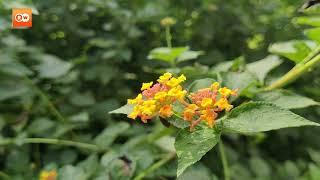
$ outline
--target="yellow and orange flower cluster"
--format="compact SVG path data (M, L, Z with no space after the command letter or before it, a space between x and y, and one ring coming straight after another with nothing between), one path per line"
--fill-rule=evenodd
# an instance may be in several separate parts
M183 110L183 116L184 120L189 121L191 125L190 127L192 128L196 125L202 121L206 122L209 127L213 127L215 120L218 116L218 113L222 111L230 111L234 106L229 103L228 98L231 96L237 96L237 90L232 90L225 87L221 88L219 83L215 82L208 88L201 89L196 92L192 93L188 96L192 102Z
M187 95L187 91L182 88L181 83L185 81L186 77L182 75L176 78L172 74L167 72L158 78L156 85L151 82L147 83L143 83L141 89L142 93L138 95L135 99L128 99L128 104L134 105L134 109L128 116L129 118L134 119L140 118L144 123L151 119L158 116L164 118L168 118L175 114L182 114L183 119L189 122L191 129L202 121L206 122L209 127L213 127L215 119L218 117L218 113L222 111L229 111L234 107L229 103L228 98L237 94L237 90L232 90L225 87L220 88L219 83L215 82L209 88L201 89L196 92ZM173 112L173 103L180 102L184 107L183 112Z
M144 122L146 122L154 117L158 116L165 118L171 117L173 113L173 109L172 104L177 101L182 101L187 93L180 84L181 83L186 80L186 76L182 75L177 78L173 77L171 73L166 73L159 77L158 81L155 85L153 82L143 83L141 89L142 93L138 95L135 99L128 99L128 104L135 105L133 112L128 115L129 118L135 119L138 117Z
M41 171L40 175L39 180L56 180L57 178L57 174L56 170L47 171L43 170L45 171Z

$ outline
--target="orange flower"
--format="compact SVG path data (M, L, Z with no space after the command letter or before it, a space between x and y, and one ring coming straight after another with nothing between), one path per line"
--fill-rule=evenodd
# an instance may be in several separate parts
M210 128L212 128L214 124L214 122L217 116L217 113L212 109L208 109L210 108L203 110L201 112L201 117L200 115L201 120L203 120L207 123Z
M166 105L162 107L159 111L159 113L160 117L165 118L171 117L173 113L172 108L172 106L170 105Z

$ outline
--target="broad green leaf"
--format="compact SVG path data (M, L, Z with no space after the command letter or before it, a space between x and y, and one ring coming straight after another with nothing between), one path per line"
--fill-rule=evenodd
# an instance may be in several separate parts
M316 28L314 28L305 30L304 32L307 37L315 41L320 42L320 27Z
M49 55L44 55L40 57L41 59L41 64L37 66L37 68L39 72L39 77L44 78L54 79L62 76L69 72L69 71L72 67L72 64L68 62L62 60L55 56Z
M262 92L257 94L254 98L254 100L260 101L264 101L269 102L286 109L293 109L302 108L315 105L320 105L319 103L307 97L302 96L289 91L283 90L273 90L275 91Z
M177 62L181 62L190 60L195 59L199 56L203 54L203 51L196 51L188 50L184 52L177 58Z
M255 76L255 75L250 72L246 71L242 72L228 72L223 74L223 80L222 85L232 89L239 89L239 93L241 94L242 90L243 90L248 87L252 84L257 82L258 80Z
M111 125L111 126L104 129L103 132L98 135L94 140L95 144L96 144L102 148L106 148L109 147L118 136L129 128L129 124L127 123L121 122L114 125Z
M31 70L24 65L20 63L15 60L10 56L6 54L2 54L1 56L0 54L0 72L2 72L6 74L17 76L19 76L32 75L33 73Z
M39 136L44 135L48 135L48 131L49 133L55 125L55 122L52 121L46 118L38 118L40 119L35 119L28 127L28 132L35 135Z
M297 40L292 40L294 41L282 42L281 42L273 44L269 47L269 51L272 53L283 56L297 63L303 60L316 46L316 44L315 43L311 41Z
M164 47L160 47L152 50L148 56L148 59L159 60L164 61L170 63L174 63L174 61L183 53L185 52L190 48L186 47L178 47L172 48Z
M175 145L176 151L178 158L178 163L177 176L180 176L186 169L188 167L200 160L202 157L218 143L220 139L220 133L218 132L214 129L205 126L203 127L197 127L195 131L191 132L187 129L181 130L176 138Z
M89 120L89 114L86 112L80 112L76 114L69 117L68 119L70 119L70 121L75 122L88 122Z
M235 71L242 70L242 67L245 66L245 60L243 56L239 56L241 57L238 57L231 61L227 61L219 63L215 66L210 69L214 72L226 72L230 70Z
M222 124L225 129L241 133L254 133L267 131L279 129L284 128L304 126L320 126L320 124L310 121L298 115L293 113L289 110L283 109L273 104L262 102L249 102L237 107L230 112L226 117L222 119Z
M187 88L189 92L195 92L199 90L200 89L206 88L210 88L211 85L215 82L216 82L216 80L209 78L203 78L205 79L201 79L193 81L188 87L189 88Z
M127 104L115 110L109 112L109 114L126 114L126 115L130 114L133 110L133 105Z
M82 168L73 166L71 165L65 165L67 166L63 166L60 170L59 168L58 175L58 179L61 180L86 180L87 178L86 174L85 173Z
M0 83L0 101L15 97L17 97L25 94L31 89L24 84L19 81L3 81L1 82Z
M298 17L293 19L293 23L303 25L319 26L320 26L320 16L301 16L303 17Z
M256 75L260 81L260 82L264 82L264 80L267 74L273 69L281 64L282 62L279 58L279 57L274 55L270 55L263 59L249 64L248 63L247 68L248 70Z

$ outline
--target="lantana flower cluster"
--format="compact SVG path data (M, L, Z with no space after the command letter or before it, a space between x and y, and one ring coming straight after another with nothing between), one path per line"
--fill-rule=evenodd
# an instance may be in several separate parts
M128 99L128 104L134 105L133 111L128 116L129 118L134 119L140 118L145 123L158 116L165 119L175 115L182 118L186 121L190 123L190 128L193 128L202 121L206 123L209 127L213 127L219 112L226 111L230 111L233 107L228 100L229 96L237 96L237 90L232 90L225 87L221 87L218 82L213 83L210 87L198 90L197 92L189 93L180 85L187 79L183 74L178 77L173 77L172 73L167 73L161 75L155 84L153 82L143 83L141 89L142 93L138 94L136 98L132 99ZM173 107L175 103L180 103L183 107L183 112L174 112Z

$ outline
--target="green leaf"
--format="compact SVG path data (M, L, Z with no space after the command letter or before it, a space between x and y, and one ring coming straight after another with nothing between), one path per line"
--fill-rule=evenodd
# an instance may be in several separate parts
M193 81L188 87L189 88L187 88L189 92L195 92L199 90L200 89L207 88L211 88L209 87L213 84L211 83L217 82L217 81L211 78L203 78L205 79L201 79Z
M15 80L17 81L4 81L0 82L0 101L5 100L11 98L17 97L25 94L30 90L27 86L19 81Z
M316 46L316 44L315 43L311 41L297 40L292 40L294 41L282 42L281 42L273 44L269 47L269 51L272 53L283 56L297 63L303 60Z
M205 126L206 127L197 127L195 131L191 132L187 129L181 130L176 138L175 145L176 151L178 158L178 163L177 176L180 176L186 169L186 168L200 160L202 157L218 143L220 139L220 133L215 130L216 129L209 128Z
M77 167L70 165L65 165L67 166L63 166L60 170L59 168L58 175L58 179L61 180L69 180L73 179L80 180L86 180L87 178L86 174L85 173L82 168Z
M133 110L133 107L135 106L128 104L125 105L115 110L109 112L109 114L126 114L126 115L130 114Z
M305 30L304 32L307 37L315 41L320 42L320 27L316 28L314 28Z
M238 107L232 110L226 117L222 119L222 124L225 129L241 133L254 133L267 131L279 129L284 128L304 126L320 126L320 124L310 121L298 115L293 113L289 110L283 109L273 104L262 102L249 102Z
M264 101L269 102L286 109L293 109L302 108L315 105L319 105L319 103L307 97L302 96L289 91L283 90L273 90L275 91L262 92L258 94L254 97L254 100L260 101Z
M188 50L184 52L177 58L177 62L181 62L190 60L195 59L199 56L203 54L203 51L196 51Z
M303 25L319 26L320 26L320 16L312 16L314 17L310 16L312 17L308 16L301 16L303 17L298 17L293 19L293 23Z
M46 118L40 118L33 121L32 122L28 127L28 132L35 135L39 136L43 135L47 135L50 130L55 126L55 122L52 121Z
M94 140L95 144L101 147L101 148L105 148L109 147L118 136L125 131L130 127L128 123L121 122L114 125L111 125L111 126L104 129L103 132L98 135Z
M24 65L18 62L13 58L6 54L2 54L1 56L0 54L0 72L2 72L6 74L17 76L19 76L32 75L33 73L31 70Z
M256 75L260 81L261 82L263 83L266 76L270 71L281 64L282 62L279 57L274 55L270 55L263 59L249 64L248 63L247 68L248 70Z
M245 71L243 72L228 72L223 74L223 80L222 85L232 89L239 89L240 95L242 91L243 90L248 87L252 84L257 82L258 80L251 72Z
M68 62L62 60L55 56L49 55L44 55L40 57L41 59L41 64L37 66L37 68L39 72L39 77L44 78L54 79L62 76L69 72L69 71L72 67L72 64Z
M181 55L189 49L188 47L178 47L172 48L164 47L160 47L152 50L148 56L148 59L157 60L165 61L166 62L170 63L174 63L175 60Z

